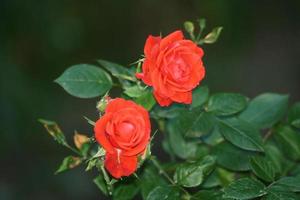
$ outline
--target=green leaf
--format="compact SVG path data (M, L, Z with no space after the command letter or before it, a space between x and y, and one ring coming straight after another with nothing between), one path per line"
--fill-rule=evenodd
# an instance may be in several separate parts
M238 147L246 150L257 151L264 151L263 146L263 144L261 136L258 130L253 126L245 121L242 120L237 118L233 118L229 119L219 120L219 130L226 140L227 140Z
M180 193L176 187L168 186L157 186L159 187L155 187L149 194L146 199L147 200L180 200Z
M209 90L207 86L200 86L193 90L192 99L192 101L191 108L195 108L201 106L208 100L209 94Z
M113 199L116 200L130 200L134 199L134 198L138 193L140 188L139 187L135 182L131 183L126 183L118 185L119 186L115 188L113 192Z
M194 187L200 185L203 181L204 176L207 176L213 169L215 165L215 158L211 156L207 156L202 159L196 162L192 163L184 163L177 167L174 176L175 183L177 183L185 187Z
M216 42L218 39L220 35L223 28L224 27L215 27L214 29L201 40L201 43L211 44Z
M151 91L146 91L148 92L144 92L144 94L143 94L139 97L135 99L134 99L136 103L142 106L149 111L149 110L153 109L152 108L156 103L156 102Z
M296 128L300 129L300 119L297 119L291 122L292 127L293 126Z
M216 156L218 165L219 165L233 171L246 171L250 170L249 158L254 155L255 155L254 152L242 150L227 142L224 142L217 145L213 148L212 153Z
M206 135L211 132L214 126L216 121L214 116L210 113L207 113L198 108L190 111L183 112L178 116L177 121L176 123L181 125L178 128L182 135L189 137L199 137L205 135Z
M288 157L294 160L300 160L300 135L291 128L288 126L278 126L275 130L275 139L287 157Z
M300 128L300 102L299 102L295 104L290 108L290 110L288 114L288 122L293 126L297 128Z
M266 190L268 194L265 199L268 200L298 200L299 198L293 193L287 190L283 187L276 185L272 185L272 186L267 188Z
M270 127L281 119L284 115L288 105L288 95L283 95L271 93L265 93L258 96L251 101L245 111L244 111L240 114L240 118L253 124L259 128L268 128Z
M103 176L99 175L97 177L93 179L93 181L102 192L103 194L108 195L108 191L105 180L104 180Z
M179 132L179 128L180 124L177 123L172 120L167 124L168 136L168 138L170 146L175 155L183 159L191 158L195 158L197 154L197 142L195 141L189 142L184 140L184 139L183 135Z
M64 145L68 145L67 144L65 136L59 127L56 122L42 119L39 119L38 121L43 124L43 125L47 131L54 139L56 141L60 144Z
M140 186L141 188L141 192L143 199L146 199L148 195L153 189L154 188L158 186L165 186L167 185L166 181L162 178L156 170L152 168L147 166L144 170L142 175L141 178L141 182Z
M288 191L293 192L300 192L300 175L296 176L290 177L284 177L280 179L277 181L276 181L275 185L278 186L282 187L283 188Z
M224 139L219 130L218 126L215 126L210 134L205 136L201 138L203 141L205 143L213 146L218 144L222 142L223 140L224 142Z
M241 111L246 107L247 103L247 98L244 96L239 94L229 93L218 93L220 94L215 94L210 97L208 102L207 109L208 112L212 112L217 115L222 116L232 115L237 113Z
M268 143L268 144L265 145L265 150L266 158L272 162L273 163L273 167L275 171L275 173L280 174L281 174L282 170L283 170L282 163L283 159L284 159L281 151L273 144Z
M254 174L260 178L267 182L271 182L274 181L275 175L275 170L273 162L269 160L265 157L259 156L255 156L250 159L251 168Z
M185 112L186 110L186 106L181 104L175 104L175 103L168 107L162 107L158 105L151 111L151 116L156 119L162 118L166 118L169 119L174 118L181 114L181 112Z
M224 193L223 197L228 198L230 198L242 200L251 199L255 198L260 197L266 194L265 187L262 183L257 180L252 179L248 178L242 178L240 179L239 179L230 184L229 186L224 189Z
M118 64L108 61L100 59L98 59L97 62L114 76L118 78L122 84L124 80L132 81L134 82L137 80L135 76L134 72L123 66L119 64Z
M213 190L202 190L198 192L192 196L191 200L225 200L222 198L222 194L223 194L221 191Z
M106 72L100 68L96 66L88 64L81 64L72 66L65 71L60 77L55 80L55 82L62 86L68 93L76 97L83 98L91 98L99 96L104 94L111 89L112 85L112 81L110 76Z
M61 172L65 171L69 169L71 169L79 165L80 163L81 165L81 159L79 157L69 156L65 158L64 159L62 163L58 169L55 173L56 174L60 173Z
M145 92L145 91L141 86L137 85L132 85L134 86L125 87L125 89L124 93L130 97L135 98L142 96Z

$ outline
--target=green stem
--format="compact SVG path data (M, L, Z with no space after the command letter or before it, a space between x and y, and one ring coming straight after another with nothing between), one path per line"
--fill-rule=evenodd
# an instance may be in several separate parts
M75 153L81 156L82 156L81 152L74 148L69 145L70 144L64 143L63 145Z
M172 179L165 171L156 158L157 157L151 156L150 159L154 165L159 171L159 173L163 175L172 185L177 187L184 192L186 197L190 197L188 198L187 198L188 200L191 196L188 191L187 191L183 188L176 184Z
M263 140L264 143L270 138L273 132L272 129L269 129L267 133L264 135Z

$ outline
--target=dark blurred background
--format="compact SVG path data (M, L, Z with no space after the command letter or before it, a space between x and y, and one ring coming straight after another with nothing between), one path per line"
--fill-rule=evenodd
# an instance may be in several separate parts
M207 18L209 31L213 26L223 25L224 30L217 44L203 47L206 54L204 59L207 72L205 83L214 91L239 92L251 97L266 91L285 93L289 93L291 103L300 99L300 0L274 0L270 1L236 0L205 0L91 0L87 1L77 0L0 0L0 7L0 89L0 200L19 199L74 199L101 199L100 193L92 181L93 173L85 173L82 167L56 176L52 175L63 158L71 153L54 142L37 121L41 117L57 121L61 125L71 142L74 129L92 136L92 129L81 116L85 115L95 120L97 115L95 107L97 99L78 99L69 95L53 82L69 65L92 62L98 57L128 65L138 59L142 53L145 40L148 34L159 35L160 31L164 35L182 27L184 20L196 20L199 16Z

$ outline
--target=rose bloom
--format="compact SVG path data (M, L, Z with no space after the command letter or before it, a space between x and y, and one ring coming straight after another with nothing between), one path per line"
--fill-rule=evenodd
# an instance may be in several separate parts
M148 37L144 48L145 59L142 68L142 73L137 73L136 77L142 79L145 84L153 87L155 97L158 103L162 106L167 106L174 102L189 104L192 104L192 90L198 85L205 75L205 70L202 62L203 50L190 40L184 39L183 33L180 31L176 31L163 38L151 36Z
M118 178L124 176L128 176L135 172L137 167L138 157L139 155L143 154L149 142L150 138L151 125L148 112L143 107L138 105L131 101L120 98L116 98L109 101L104 114L96 123L94 129L96 141L106 150L105 160L104 164L106 168L113 177Z

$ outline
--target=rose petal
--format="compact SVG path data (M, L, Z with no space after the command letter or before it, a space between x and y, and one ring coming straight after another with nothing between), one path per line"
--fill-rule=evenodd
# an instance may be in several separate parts
M137 167L137 156L132 156L130 157L122 155L122 152L119 153L117 152L113 153L106 153L105 160L105 167L108 171L113 177L118 179L122 177L123 176L128 176L135 172Z

